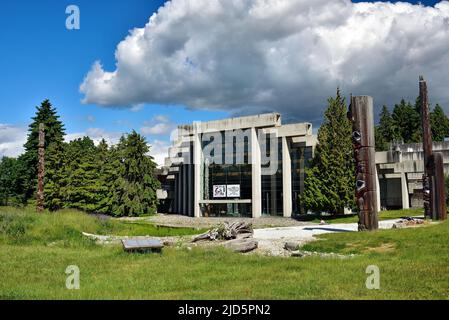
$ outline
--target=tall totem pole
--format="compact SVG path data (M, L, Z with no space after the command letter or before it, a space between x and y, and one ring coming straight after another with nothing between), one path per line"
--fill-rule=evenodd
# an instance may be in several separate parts
M45 137L44 124L40 122L39 129L38 154L38 178L37 201L37 211L41 213L44 209L44 186L45 164Z
M420 103L423 137L424 166L423 185L423 194L425 217L434 220L444 220L447 218L446 195L445 190L443 157L441 153L433 153L432 146L432 140L430 120L429 109L427 83L421 75L419 79Z
M351 97L351 102L349 107L348 118L352 121L353 130L352 139L353 141L354 155L356 163L356 200L359 213L359 220L358 227L359 231L375 230L378 229L377 195L376 184L375 146L373 111L373 98L368 96Z

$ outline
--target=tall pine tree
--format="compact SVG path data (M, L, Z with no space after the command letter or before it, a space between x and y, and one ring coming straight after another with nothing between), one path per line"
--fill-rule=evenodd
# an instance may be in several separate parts
M108 145L104 139L102 139L97 147L95 162L99 176L96 191L99 197L99 201L95 210L96 213L110 214L113 208L114 194L114 184L118 177L120 165L120 160L117 155L118 153L114 147L109 148Z
M149 147L143 137L134 131L126 136L122 137L117 147L117 163L119 164L118 177L114 183L114 193L113 198L112 213L117 216L137 216L147 214L152 214L156 212L157 201L156 190L161 187L159 182L154 175L156 165L152 157L148 155L149 151Z
M306 170L305 190L301 198L302 203L306 208L315 212L327 212L333 214L343 214L345 208L352 208L354 205L354 194L355 170L353 156L352 137L352 125L347 117L347 108L345 100L341 95L338 89L336 97L328 99L328 107L324 115L324 121L318 132L318 142L310 169Z
M400 103L395 105L392 116L396 129L397 127L398 137L405 143L412 143L421 141L421 136L420 115L416 107L417 106L413 107L411 103L406 103L403 98Z
M387 107L387 106L383 105L378 126L375 127L376 139L376 151L384 151L388 150L389 144L395 140L399 138L397 127L396 129L395 123Z
M435 108L433 110L430 115L431 127L433 141L444 141L445 137L449 137L449 120L447 116L445 115L444 111L440 105L436 104Z
M46 150L44 187L45 201L45 208L51 211L56 211L65 207L67 203L65 190L66 184L66 171L65 171L67 160L65 150L65 144L62 142L55 142L49 144Z
M48 148L51 143L61 144L64 139L65 131L64 126L60 120L55 108L51 104L49 100L44 100L37 109L35 116L32 118L32 122L29 126L28 132L29 131L27 140L24 146L26 152L18 159L25 164L26 169L26 178L27 184L25 187L24 196L25 200L33 198L36 192L37 180L38 152L39 128L39 124L43 123L45 127L45 145L47 156L49 152Z
M88 137L84 137L70 142L66 146L66 163L65 168L64 191L66 206L88 212L96 212L99 203L101 199L101 195L98 191L101 189L99 177L100 177L100 168L95 160L97 150L93 141Z

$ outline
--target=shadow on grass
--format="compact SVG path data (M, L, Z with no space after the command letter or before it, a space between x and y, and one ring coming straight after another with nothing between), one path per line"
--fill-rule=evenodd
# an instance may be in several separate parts
M332 232L354 232L356 231L344 229L329 228L323 227L307 227L302 230L312 231L315 230L320 230Z

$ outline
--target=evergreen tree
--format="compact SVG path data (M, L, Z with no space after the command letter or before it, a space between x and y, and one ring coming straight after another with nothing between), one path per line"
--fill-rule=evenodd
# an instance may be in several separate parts
M154 173L156 165L152 157L148 155L149 148L144 138L134 131L126 136L122 137L117 147L117 156L116 160L119 165L118 170L118 177L114 183L114 193L112 203L112 213L117 216L137 216L145 214L151 214L156 212L157 201L156 190L161 187L159 181L155 178Z
M374 127L375 139L375 150L378 151L387 151L389 147L389 143L383 136L380 131L380 127L379 125Z
M118 177L118 169L120 166L120 161L114 148L109 148L104 138L97 147L95 162L99 173L97 192L99 196L99 201L95 210L98 213L109 214L112 212L114 195L114 184Z
M444 111L440 105L436 104L435 108L433 110L430 115L431 126L432 136L433 141L444 141L444 138L449 137L449 120L447 116L445 115Z
M89 212L95 212L100 201L100 195L98 191L101 187L99 177L99 165L95 162L96 148L93 141L88 137L72 141L66 145L66 159L64 185L65 185L64 192L65 206Z
M18 205L22 203L23 183L22 174L23 176L23 168L22 163L18 160L14 158L5 157L0 160L0 205L4 206L13 205Z
M342 214L345 208L353 208L354 202L355 167L354 166L352 140L352 125L350 121L347 117L347 108L345 100L338 89L336 97L328 99L328 107L324 115L324 122L321 126L318 132L318 142L310 169L306 170L305 190L301 198L301 200L306 209L309 209L315 212L328 212L332 214Z
M394 121L387 107L387 106L383 105L378 126L375 127L376 149L378 151L384 151L388 150L389 144L390 143L398 139L398 134L396 126Z
M32 118L33 122L29 125L27 141L24 146L26 152L19 158L24 164L26 168L26 179L27 183L24 187L24 196L25 200L32 198L36 192L37 180L38 152L39 128L40 123L43 123L45 127L45 144L47 156L49 152L48 148L51 143L62 143L64 138L65 132L64 126L60 120L55 108L51 104L49 100L46 100L37 108L36 115Z
M66 177L65 167L66 163L65 152L65 144L61 142L49 143L47 150L46 151L45 166L44 190L45 198L44 196L45 203L45 207L51 211L56 211L63 208L66 203L65 195Z
M414 108L410 103L406 103L403 98L400 103L395 105L392 116L394 122L397 129L398 135L397 135L404 143L408 143L419 142L421 141L420 115L415 106Z

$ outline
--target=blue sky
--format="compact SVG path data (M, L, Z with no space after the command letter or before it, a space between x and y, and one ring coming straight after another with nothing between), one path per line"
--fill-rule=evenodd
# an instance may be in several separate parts
M114 71L116 61L114 54L118 44L126 37L131 29L144 27L150 16L165 2L157 0L78 0L64 1L60 0L20 1L5 0L0 3L0 40L2 44L0 64L0 125L24 129L35 111L35 106L47 97L56 106L69 134L79 134L103 131L107 134L117 134L135 129L138 131L145 127L149 130L142 130L150 142L163 144L168 141L168 136L162 124L171 127L175 124L188 123L198 120L204 121L228 116L232 113L225 107L216 107L211 110L200 108L188 109L181 103L177 106L171 103L148 103L143 103L140 108L117 108L112 105L84 104L80 102L84 96L78 88L96 60L100 60L105 70ZM66 16L65 9L70 4L76 4L81 10L81 30L66 30L65 25ZM6 148L17 148L17 144L12 143L0 150L0 154L12 154ZM150 128L160 125L162 134L151 134ZM421 1L426 5L434 5L437 1ZM233 113L246 113L239 110ZM266 111L278 111L270 108ZM11 139L18 137L16 133Z
M57 0L23 1L13 1L7 0L0 3L0 39L3 43L1 52L0 67L2 74L0 78L0 124L10 124L26 128L39 103L48 97L56 108L67 128L67 133L82 133L91 128L98 128L110 132L124 133L134 129L138 131L146 121L151 123L154 116L165 115L175 123L188 123L195 120L207 120L226 116L226 112L189 111L182 106L169 106L157 105L145 106L138 112L127 109L107 108L81 103L83 96L79 91L79 87L92 64L97 60L101 60L105 67L112 68L115 63L114 52L118 43L126 37L130 29L144 26L150 17L164 1L148 0L86 0L64 1ZM69 4L76 4L81 10L81 30L67 30L65 26L66 17L65 10ZM161 140L167 141L169 136L147 135L149 141Z

